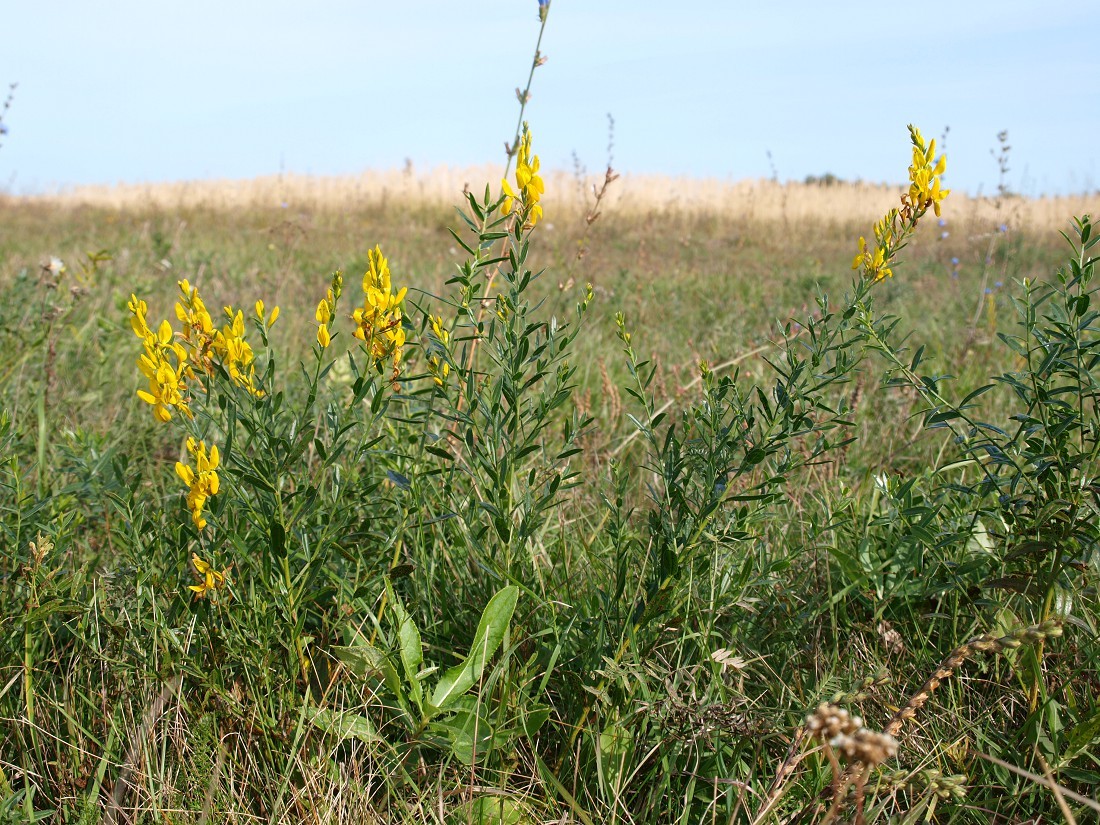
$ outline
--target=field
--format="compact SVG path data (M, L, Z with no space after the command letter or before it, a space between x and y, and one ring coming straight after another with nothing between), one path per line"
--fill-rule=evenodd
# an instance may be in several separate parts
M904 190L858 183L811 185L619 178L594 202L603 178L546 173L544 197L518 192L511 217L499 207L500 168L81 190L52 197L0 200L0 821L90 822L974 822L1090 821L1100 810L1100 698L1098 614L1100 450L1091 224L1074 224L1098 199L946 198L939 218L928 200L892 238L893 277L872 260L853 273L852 255ZM159 365L144 376L136 364L143 352ZM205 333L196 287L214 322Z

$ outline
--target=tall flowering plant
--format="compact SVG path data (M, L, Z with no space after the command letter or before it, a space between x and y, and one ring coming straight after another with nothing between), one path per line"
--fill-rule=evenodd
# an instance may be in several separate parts
M317 327L312 369L303 371L305 392L285 392L269 335L281 312L257 300L249 313L230 305L213 314L200 287L181 279L171 319L153 320L146 301L133 294L127 304L131 329L142 345L137 364L143 381L136 393L158 424L179 430L183 444L175 470L188 519L178 532L180 564L184 580L179 592L220 611L223 627L258 609L273 611L267 629L283 628L274 635L303 679L308 679L313 668L307 628L323 626L347 579L341 572L356 530L356 509L336 505L339 498L364 496L374 483L369 472L353 478L334 460L344 452L369 450L391 394L402 376L405 335L403 305L406 290L393 288L388 263L376 246L364 279L364 304L352 314L340 314L344 275L335 272L315 312ZM353 364L350 396L330 393L329 374L337 359L332 343L347 331L353 350L340 358ZM229 605L230 597L252 601L239 618ZM296 407L287 402L291 397L303 399Z

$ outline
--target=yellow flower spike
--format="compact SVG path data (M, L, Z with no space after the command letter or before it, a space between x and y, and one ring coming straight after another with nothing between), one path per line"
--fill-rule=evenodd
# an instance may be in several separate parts
M280 309L279 306L275 306L272 310L268 322L268 327L273 326L278 318L280 313Z
M331 319L331 306L327 298L321 300L318 305L315 314L315 318L321 325L328 324Z
M331 337L326 324L323 323L319 325L317 335L317 343L323 348L327 348L331 342Z
M504 214L511 214L517 202L522 202L523 219L527 228L533 227L543 216L543 207L538 203L545 190L544 180L539 176L540 159L531 153L531 134L529 128L525 122L517 151L517 162L515 177L517 189L513 189L507 180L502 180L502 192L504 196L501 207Z
M257 300L255 304L255 313L257 318L262 325L265 319L265 311L264 302L261 300Z
M368 252L369 265L362 282L364 297L363 305L355 309L351 315L356 327L352 332L353 337L364 342L368 351L374 359L376 367L381 369L381 362L392 356L395 370L400 362L401 350L405 342L405 334L402 325L401 305L407 293L407 288L402 288L394 295L389 264L378 245Z
M216 445L212 445L208 453L204 442L196 442L194 438L188 437L186 444L187 449L195 463L195 468L181 462L177 462L176 473L188 488L186 496L187 505L195 525L200 531L206 526L207 522L203 515L203 510L209 497L217 494L220 488L220 480L216 471L220 463L220 455Z

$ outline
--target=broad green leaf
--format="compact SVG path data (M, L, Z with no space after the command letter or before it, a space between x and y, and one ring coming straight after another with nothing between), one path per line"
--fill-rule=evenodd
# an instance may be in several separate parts
M336 737L341 740L353 738L366 743L379 743L385 741L377 732L371 720L365 716L353 713L342 713L324 709L311 708L307 712L307 717L312 724L327 733Z
M391 582L387 580L386 588L398 626L399 652L407 680L410 686L412 698L418 708L423 709L423 689L418 676L423 666L423 649L421 637L417 627L405 609L393 588Z
M437 683L431 702L435 709L444 709L467 691L482 677L486 664L500 646L517 604L519 592L518 586L510 585L497 592L486 605L478 625L469 655L463 662L448 670Z

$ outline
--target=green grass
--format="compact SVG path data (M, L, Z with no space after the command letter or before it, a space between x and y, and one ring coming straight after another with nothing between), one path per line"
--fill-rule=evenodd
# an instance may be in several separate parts
M975 822L1065 819L1057 793L984 757L994 757L1088 797L1099 780L1095 527L1073 516L1072 560L1044 605L1029 547L1060 514L1001 504L973 466L943 470L966 455L949 431L922 425L929 401L907 380L885 387L889 361L841 318L826 319L853 362L838 367L839 349L814 350L788 320L809 327L822 292L844 310L855 238L870 228L842 218L802 226L719 213L608 214L594 225L578 262L579 217L534 228L526 268L542 275L520 295L532 326L509 338L503 322L483 343L465 402L433 395L414 346L400 394L380 378L362 389L368 404L347 404L348 382L313 376L314 309L335 269L346 272L342 335L326 359L347 349L349 315L371 247L380 242L410 303L455 318L444 302L465 255L446 228L461 226L456 212L426 206L322 210L107 210L0 201L0 459L0 769L0 813L17 822L38 814L75 822L498 822L815 822L827 814L833 775L825 751L798 736L807 714L825 700L845 705L879 731L952 649L972 636L1058 620L1063 636L976 658L941 686L898 737L899 754L871 773L865 796L868 820ZM996 333L1020 334L1013 301L1024 278L1049 282L1071 253L1062 237L1024 227L1003 235L951 215L952 237L940 240L930 218L906 250L897 277L874 287L874 314L900 316L890 346L932 360L912 372L953 374L939 389L953 401L1022 364ZM221 386L198 421L229 455L204 539L193 530L173 466L182 456L182 430L158 425L134 392L142 386L126 303L133 291L150 303L150 323L171 313L178 278L197 284L210 306L281 306L271 340L284 407L250 406ZM435 716L415 709L412 692L466 659L484 606L507 585L518 588L518 603L496 651L460 702ZM231 564L233 600L191 599L190 552ZM794 419L770 418L750 387L776 403L777 374L799 362L806 368ZM1053 503L1075 482L1087 511L1096 475L1090 458L1076 457L1043 483ZM550 317L573 324L542 372L519 348L538 343ZM976 399L972 417L1009 426L1020 400L997 390ZM1094 445L1095 399L1081 392L1082 445ZM455 329L456 374L471 346L468 328ZM54 285L41 267L56 255L70 271ZM513 399L509 370L537 379ZM37 562L29 546L41 534L55 546ZM589 281L595 294L582 320L574 311ZM732 366L701 382L699 362ZM747 497L707 503L725 485ZM1090 809L1068 796L1061 801L1083 821ZM409 340L428 341L413 310ZM954 775L963 794L935 794ZM758 457L747 443L775 445Z

